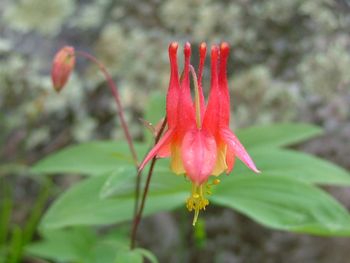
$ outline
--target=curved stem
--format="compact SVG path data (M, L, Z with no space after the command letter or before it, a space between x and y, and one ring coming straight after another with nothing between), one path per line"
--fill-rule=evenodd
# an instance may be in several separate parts
M132 249L135 247L136 235L139 224L142 217L142 215L144 208L146 199L148 192L151 179L151 178L153 174L155 164L157 160L157 159L156 155L152 160L150 166L147 177L145 186L143 192L140 208L139 208L138 212L134 218L131 236L131 241L130 248ZM166 126L167 121L167 117L165 117L163 121L162 125L155 139L155 145L159 141L162 134ZM138 174L138 179L137 177L138 182L137 186L140 187L140 174ZM138 192L140 191L135 191Z
M119 93L117 87L113 81L112 78L103 64L98 61L95 57L85 52L81 51L76 51L75 53L84 57L96 64L104 75L107 81L109 87L114 97L117 106L119 118L121 123L122 128L124 132L124 135L126 139L134 162L136 167L138 167L138 160L137 155L132 139L131 135L129 131L128 126L125 120L123 108L120 99Z

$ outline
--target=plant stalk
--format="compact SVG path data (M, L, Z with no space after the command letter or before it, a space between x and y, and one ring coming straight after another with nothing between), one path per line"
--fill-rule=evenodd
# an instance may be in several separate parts
M149 187L153 173L156 161L157 161L157 157L155 155L151 161L150 167L147 176L146 183L144 188L140 206L137 213L136 213L134 217L131 235L131 240L130 249L134 249L135 245L137 230L142 217L143 212L149 188ZM166 126L167 121L167 117L165 117L163 121L162 125L155 139L155 143L153 144L157 144L160 139L163 132ZM136 193L139 193L140 187L140 178L141 172L138 173L136 188L137 187Z

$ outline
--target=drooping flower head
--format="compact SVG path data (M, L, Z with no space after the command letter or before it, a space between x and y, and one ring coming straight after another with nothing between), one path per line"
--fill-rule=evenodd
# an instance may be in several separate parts
M64 47L58 51L54 58L52 66L51 75L52 80L54 88L57 92L58 92L63 89L64 86L68 80L71 73L74 68L75 64L75 53L74 48L69 46Z
M207 183L210 175L217 176L224 172L228 173L232 171L236 156L252 170L257 173L259 172L249 155L229 127L230 113L230 102L226 70L229 53L229 45L224 42L219 46L213 45L211 49L211 77L209 98L206 106L204 101L202 81L206 52L206 44L202 43L199 48L200 60L198 70L198 78L190 62L191 52L191 45L187 42L184 47L184 68L181 81L178 74L177 55L178 44L174 42L169 45L170 71L170 80L166 102L167 130L159 141L148 154L140 166L142 170L146 163L155 156L171 158L171 170L177 174L185 174L192 182L192 194L187 200L187 207L190 211L194 210L195 214L193 224L195 224L200 210L204 209L209 203L205 196L210 185L219 183L219 179L215 179L212 184ZM190 85L190 73L192 74L194 87L194 101L191 96Z

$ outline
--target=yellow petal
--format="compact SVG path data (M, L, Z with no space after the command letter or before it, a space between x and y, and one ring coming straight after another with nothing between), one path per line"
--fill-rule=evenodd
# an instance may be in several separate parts
M182 161L181 154L181 150L180 146L176 145L177 144L172 144L171 149L171 169L176 175L183 174L185 173L185 170Z
M217 176L224 172L227 168L226 160L226 156L227 146L221 144L219 148L218 146L217 159L215 166L213 170L212 175Z

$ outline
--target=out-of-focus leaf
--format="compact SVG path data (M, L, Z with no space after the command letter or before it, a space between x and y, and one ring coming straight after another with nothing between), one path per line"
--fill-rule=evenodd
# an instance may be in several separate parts
M106 181L111 176L111 172L101 176L89 178L71 188L58 198L46 213L41 223L41 227L46 228L58 228L75 225L99 225L122 222L132 218L134 203L134 196L131 194L119 198L107 199L100 198L100 192ZM145 216L160 211L169 211L183 204L188 196L188 191L187 190L172 192L161 192L157 194L149 194L145 208ZM115 173L126 173L120 170ZM153 181L158 181L154 177ZM125 178L129 175L125 174Z
M142 263L143 261L143 257L141 253L139 251L135 250L119 250L117 253L117 255L114 261L114 263Z
M42 258L59 262L65 262L104 263L119 262L123 263L132 262L143 262L143 256L149 259L153 263L158 261L152 253L144 249L136 249L131 251L128 249L129 239L124 237L120 238L120 232L116 231L106 235L98 235L90 227L75 227L70 229L55 229L45 230L43 233L43 240L27 245L26 249L26 253L31 256Z
M8 237L8 233L10 229L11 214L13 210L13 203L11 187L3 180L0 180L1 185L0 186L0 191L1 189L0 196L0 248L5 244Z
M350 235L350 217L348 212L334 199L325 192L311 185L287 178L263 175L264 176L239 176L217 187L216 191L211 200L215 203L235 209L262 224L269 227L282 230L320 235L334 235L345 236Z
M142 255L144 257L149 260L150 263L158 263L158 261L155 255L150 251L145 249L140 248L136 248L138 249L135 249L135 251Z
M165 97L163 92L153 92L151 96L147 107L145 113L145 121L146 121L152 124L153 128L155 128L158 123L161 119L165 117L165 110L166 106L165 105ZM147 131L145 128L145 133L147 141L151 141L155 137L154 136L151 131Z
M305 153L290 150L280 149L253 149L250 153L257 166L262 172L262 176L266 174L284 177L288 177L306 182L318 184L323 184L342 185L346 186L350 185L350 174L345 170L327 161ZM250 174L254 175L254 173L247 169L241 162L237 162L232 174L233 175Z
M8 258L7 262L10 263L15 263L19 262L22 257L23 249L22 243L23 237L23 232L19 225L14 225L11 234L11 239L9 244L8 253Z
M77 173L89 175L98 175L108 171L112 171L121 166L133 166L133 162L127 143L123 142L107 141L97 141L71 146L48 156L37 163L33 166L32 171L36 173ZM146 150L147 146L136 144L135 147L141 158Z
M29 216L26 221L26 223L23 230L23 238L22 242L24 246L25 245L32 240L34 234L39 221L47 202L50 195L51 186L51 182L47 181L44 185L40 186L42 187L38 197L36 201L31 210L31 212Z
M313 125L301 123L282 123L278 124L274 124L263 126L255 126L243 129L237 130L237 135L238 137L245 147L249 148L260 147L277 147L290 145L302 142L314 137L322 134L322 130L318 127Z
M31 255L51 260L63 262L91 262L91 253L92 249L96 242L97 238L96 234L89 228L81 227L80 228L76 227L68 230L44 230L44 240L37 242L31 244L26 247L26 252Z
M156 124L159 120L163 118L165 114L165 97L163 92L156 92L151 95L150 101L147 108L146 107L145 115L145 119L150 122L154 124Z
M108 263L113 262L116 256L116 250L121 250L127 248L129 243L129 240L122 231L116 230L106 234L97 236L96 232L91 229L93 228L85 227L74 227L76 228L64 229L53 229L43 231L43 238L41 241L35 242L27 246L26 249L27 254L33 256L60 262L76 262L93 263L97 262L102 263Z
M168 163L158 159L150 185L149 195L164 194L178 192L182 192L186 191L190 187L188 183L184 178L180 178L172 173L167 165ZM109 178L106 181L101 190L100 198L118 198L133 197L135 188L135 181L136 173L131 171L130 170L129 176L125 176L123 173L113 172L111 173ZM148 173L144 172L140 185L142 190L144 188L147 174Z

